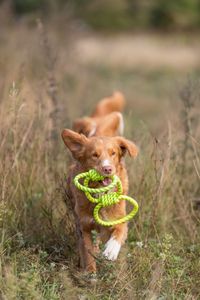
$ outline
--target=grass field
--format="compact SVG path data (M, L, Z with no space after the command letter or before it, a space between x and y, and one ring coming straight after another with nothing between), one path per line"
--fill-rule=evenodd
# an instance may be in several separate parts
M2 15L0 33L0 298L4 300L19 299L46 299L50 300L67 299L121 299L200 299L200 240L199 236L200 218L200 146L199 142L200 130L199 120L200 102L199 68L197 63L188 64L186 55L185 68L173 67L173 63L166 67L166 62L149 66L140 58L140 64L135 64L133 59L124 65L119 54L120 64L115 57L111 65L101 54L97 59L93 52L91 61L76 43L84 38L84 34L54 20L45 25L24 19L8 22ZM130 195L134 195L140 206L138 215L130 222L128 240L117 263L106 262L99 257L98 262L98 283L91 287L77 268L77 253L75 245L73 214L67 200L65 180L70 159L60 137L61 130L70 126L74 118L89 113L99 99L112 93L114 89L121 90L126 95L127 103L125 114L125 136L134 141L140 147L140 154L134 162L127 158L130 181ZM180 47L184 48L186 44L196 43L195 39L184 41L180 37ZM100 39L100 44L104 45L104 40Z

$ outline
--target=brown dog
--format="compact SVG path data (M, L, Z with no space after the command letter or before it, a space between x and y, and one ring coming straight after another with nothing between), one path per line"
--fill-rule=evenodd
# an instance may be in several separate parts
M65 144L70 151L74 159L74 162L69 171L68 183L69 189L69 195L72 201L77 219L80 232L79 243L79 249L81 266L85 271L92 272L96 272L96 263L94 258L95 254L98 250L98 245L93 245L91 235L91 231L95 229L100 235L102 241L106 242L103 254L108 260L116 260L118 256L121 246L125 241L127 237L127 224L125 223L110 227L105 227L97 225L94 221L93 214L94 205L90 202L89 202L84 193L79 190L74 186L73 179L77 174L93 169L97 170L101 174L106 178L101 182L96 182L94 186L96 187L104 185L105 186L110 183L110 176L114 174L118 175L121 180L123 188L123 194L127 194L128 190L128 180L127 173L124 162L124 157L127 151L131 157L136 157L138 150L134 143L120 136L112 137L88 137L65 128L62 133L62 137ZM123 217L126 213L126 205L125 201L122 201L114 206L103 208L101 211L101 217L108 220L117 219Z

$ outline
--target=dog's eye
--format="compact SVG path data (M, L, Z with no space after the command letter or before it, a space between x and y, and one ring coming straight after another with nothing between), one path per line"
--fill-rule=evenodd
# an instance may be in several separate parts
M92 155L93 158L98 158L99 157L98 153L94 152Z
M114 156L116 155L116 152L114 150L111 155Z

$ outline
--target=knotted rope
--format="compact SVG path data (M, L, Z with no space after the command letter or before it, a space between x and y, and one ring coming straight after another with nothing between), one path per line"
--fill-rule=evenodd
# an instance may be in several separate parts
M128 221L135 216L138 210L138 205L136 201L132 198L128 196L122 194L122 185L120 180L118 176L116 175L111 176L112 181L109 185L105 187L95 188L91 188L88 186L90 181L96 182L101 181L106 177L99 174L96 170L92 169L87 172L81 173L77 175L74 179L74 183L76 187L80 190L84 192L89 201L97 204L94 209L93 213L94 219L97 223L103 226L112 226L123 223ZM103 220L99 217L99 212L101 208L113 205L118 203L122 200L125 200L131 203L133 207L132 211L127 215L119 219L111 221ZM111 191L115 187L117 187L117 192L113 192L102 194L103 193ZM99 194L98 198L92 196L91 194ZM78 181L84 178L83 185Z

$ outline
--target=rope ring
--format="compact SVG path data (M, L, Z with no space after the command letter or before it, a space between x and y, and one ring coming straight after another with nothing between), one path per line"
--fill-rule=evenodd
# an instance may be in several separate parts
M135 199L125 195L122 195L122 185L120 180L118 176L116 175L111 176L112 182L108 186L99 188L92 188L88 187L90 181L99 181L104 179L105 177L100 174L95 170L92 169L87 172L79 174L74 178L74 183L76 187L80 190L84 192L89 201L97 204L93 211L94 220L99 224L103 226L112 226L123 223L128 221L135 216L138 210L138 204ZM132 211L127 215L119 219L111 221L104 220L99 217L99 211L103 208L120 203L118 202L122 200L129 201L133 206ZM112 192L100 195L111 190L117 185L117 192ZM98 198L94 198L91 194L100 194ZM80 179L84 179L83 186L79 181Z
M131 212L127 215L119 219L111 221L107 221L100 218L99 215L100 210L104 207L102 204L103 203L98 203L95 207L93 213L95 221L99 224L106 227L110 226L114 226L122 223L127 222L135 216L138 210L138 204L135 199L132 198L124 195L121 195L118 199L118 203L120 200L124 200L128 201L134 206Z
M84 192L95 193L101 193L106 192L110 190L117 185L117 183L119 180L118 176L114 175L110 177L112 180L112 181L108 186L100 188L90 188L86 185L88 184L90 180L94 181L96 180L92 180L92 177L87 176L92 173L90 172L93 171L94 171L94 174L99 174L99 179L97 180L102 180L106 177L101 176L96 170L91 170L88 172L82 173L78 175L74 178L74 183L78 189L79 189ZM84 184L87 186L80 184L79 180L86 177L88 177L84 180L86 180Z

